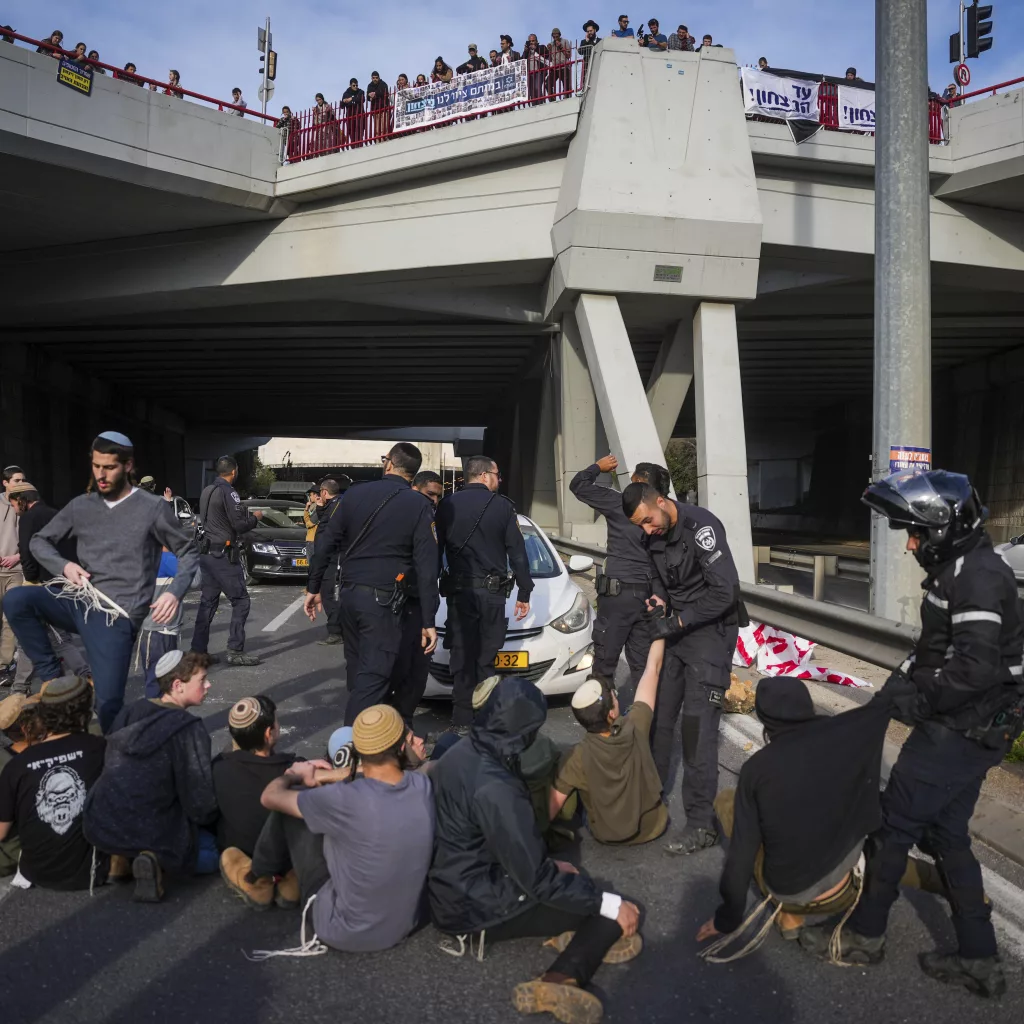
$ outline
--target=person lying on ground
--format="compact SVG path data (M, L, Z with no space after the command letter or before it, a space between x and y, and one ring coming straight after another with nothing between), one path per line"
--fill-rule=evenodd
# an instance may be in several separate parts
M405 725L398 711L387 705L373 705L358 714L352 726L356 759L348 768L328 776L334 780L318 783L318 773L329 767L324 761L296 762L283 776L272 781L263 792L262 805L271 812L257 842L249 875L229 882L252 907L268 906L273 897L273 881L294 869L297 883L285 896L288 901L301 899L305 913L310 910L320 953L330 947L348 952L374 952L394 947L422 923L422 892L433 849L434 809L430 782L425 776L405 770Z
M110 877L135 879L135 900L156 903L164 895L163 876L165 872L205 874L216 871L219 859L212 829L218 814L211 767L211 741L204 722L187 710L202 704L210 685L207 678L208 655L177 650L165 654L156 667L160 698L142 698L122 709L110 727L104 772L89 794L85 810L85 835L96 848L116 856Z
M103 771L105 739L87 732L92 717L93 691L87 679L70 675L50 681L38 697L28 699L37 703L35 715L39 728L35 742L13 757L0 774L0 842L17 832L21 850L15 884L59 890L81 890L103 882L108 871L108 857L93 857L93 848L82 832L83 809L88 795Z
M523 1013L549 1012L565 1023L600 1020L601 1001L586 988L602 961L620 963L634 958L641 949L638 908L615 893L602 891L573 866L549 858L519 768L519 759L534 740L546 718L546 699L533 682L508 676L499 680L474 720L469 735L453 745L432 771L437 811L436 849L428 880L428 894L434 926L458 939L460 955L476 936L483 953L483 942L537 936L560 953L542 977L516 986L513 1004Z
M586 731L583 741L575 746L559 771L551 795L549 810L552 818L560 811L568 796L578 790L587 814L587 824L593 837L603 843L636 844L648 842L662 836L668 824L668 810L661 796L661 783L650 748L650 732L664 649L664 640L656 640L651 645L645 670L638 684L633 705L626 716L621 714L615 687L610 680L594 676L579 686L572 699L573 714Z

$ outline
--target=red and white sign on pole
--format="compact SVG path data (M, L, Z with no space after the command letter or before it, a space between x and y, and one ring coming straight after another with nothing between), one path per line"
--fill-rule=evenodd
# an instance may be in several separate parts
M955 69L954 74L956 81L961 87L965 87L969 85L971 77L970 70L966 63L959 63Z

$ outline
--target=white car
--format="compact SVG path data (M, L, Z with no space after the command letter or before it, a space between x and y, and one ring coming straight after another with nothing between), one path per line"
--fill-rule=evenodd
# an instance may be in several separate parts
M1012 569L1017 580L1019 586L1024 586L1024 535L1012 537L1008 542L996 545L994 549Z
M586 678L593 665L592 625L593 617L589 602L569 572L586 572L593 564L593 560L583 555L570 556L568 570L544 533L527 517L519 514L518 521L524 537L531 571L535 586L530 598L530 612L521 622L514 619L515 589L506 602L507 632L505 641L495 660L495 673L518 676L534 681L546 695L572 693ZM437 617L439 642L431 660L425 698L451 698L453 678L449 665L450 651L443 647L447 614L446 600L442 597Z

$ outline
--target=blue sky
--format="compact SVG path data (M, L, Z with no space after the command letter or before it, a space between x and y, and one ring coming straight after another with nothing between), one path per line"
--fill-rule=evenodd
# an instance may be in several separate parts
M498 45L499 33L511 34L518 48L531 30L544 42L555 24L566 38L579 38L583 21L594 17L606 36L623 10L629 12L633 26L655 15L667 33L682 21L697 38L710 31L716 41L735 48L738 63L753 63L763 54L772 65L840 75L852 63L866 80L874 77L873 4L870 0L791 0L783 5L765 0L687 0L684 4L647 1L642 7L625 0L578 0L554 5L531 1L460 6L431 0L402 0L349 8L319 0L178 0L169 4L98 0L57 0L40 5L36 0L0 0L0 23L9 23L22 34L41 37L60 27L70 49L78 39L97 49L105 62L121 66L131 59L143 74L162 79L170 66L180 70L183 86L217 97L229 97L232 86L239 85L250 105L256 106L259 81L256 30L270 14L279 64L277 88L270 110L276 113L284 102L299 110L310 106L317 90L337 100L353 75L364 85L373 69L393 83L399 73L429 73L435 55L442 54L453 66L465 59L467 42L477 42L483 52ZM994 0L995 47L970 63L973 87L1024 76L1024 4L1019 0ZM948 36L956 27L957 0L928 0L930 82L939 91L952 79L947 60Z

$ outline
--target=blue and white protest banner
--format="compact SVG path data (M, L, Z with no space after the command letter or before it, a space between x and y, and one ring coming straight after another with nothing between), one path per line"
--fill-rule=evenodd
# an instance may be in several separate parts
M818 97L818 83L804 79L789 78L744 67L742 71L742 83L745 113L784 120L801 120L818 122L819 118Z
M840 85L838 87L838 125L841 130L849 130L871 132L875 131L875 91Z
M395 96L395 132L438 123L456 117L498 109L528 99L527 61L518 62L489 68L456 77L449 83L440 82L398 91Z

